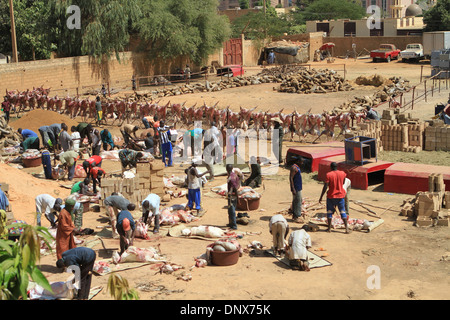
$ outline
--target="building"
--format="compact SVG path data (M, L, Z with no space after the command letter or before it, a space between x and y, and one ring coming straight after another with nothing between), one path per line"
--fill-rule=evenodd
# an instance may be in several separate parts
M429 0L423 1L419 7L416 0L361 0L361 5L367 10L371 6L376 6L380 8L380 14L381 18L399 18L406 17L412 14L414 16L421 14L423 9L429 7L436 5L436 0Z
M423 17L407 16L409 17L397 18L387 18L381 19L374 24L373 21L366 18L359 20L347 20L343 19L326 21L306 21L306 32L324 32L327 36L334 37L360 37L381 36L390 37L412 35L421 35L425 26L423 22Z
M240 0L220 0L219 3L218 10L221 11L232 9L240 8L239 1ZM293 6L293 4L292 0L267 0L265 1L270 2L271 7L277 7L288 8ZM251 8L253 8L258 4L259 0L249 0L250 9Z

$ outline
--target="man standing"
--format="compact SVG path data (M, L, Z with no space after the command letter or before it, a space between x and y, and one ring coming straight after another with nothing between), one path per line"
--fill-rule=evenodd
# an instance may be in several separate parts
M184 70L185 77L186 81L186 84L190 84L191 73L191 69L190 69L189 65L186 65L185 69Z
M96 129L92 127L89 133L90 137L90 140L92 144L92 154L95 156L99 156L101 149L102 142L100 134L100 132Z
M157 194L149 194L144 200L142 203L142 208L143 212L142 221L146 224L150 225L153 218L155 219L153 233L157 233L159 232L160 222L160 213L159 211L161 199L160 198ZM149 215L150 213L151 211L151 215Z
M116 229L116 225L117 217L120 211L126 210L130 211L134 211L136 207L135 205L125 198L114 193L110 196L105 198L104 202L109 218L110 216L110 221L113 234L113 238L119 237Z
M238 229L237 228L236 219L236 211L238 191L240 183L238 175L233 171L233 166L230 164L226 164L226 170L228 175L227 184L228 211L229 224L227 226L234 230Z
M308 258L308 249L311 248L311 239L308 233L303 229L293 231L290 236L288 242L288 249L287 249L290 266L294 269L304 271L310 271L309 267Z
M279 255L284 251L285 247L285 240L289 232L289 226L286 220L282 214L277 214L272 217L269 222L269 230L273 237L273 250L274 254Z
M61 126L61 130L59 134L59 139L60 145L63 151L73 150L73 146L74 144L71 135L67 132L68 128L66 124L62 122Z
M292 166L290 172L290 187L293 198L292 202L292 206L293 218L294 222L299 222L299 218L301 217L302 211L302 179L300 166L303 164L303 160L301 156Z
M134 239L136 226L133 218L130 212L126 210L123 210L118 214L116 228L118 233L120 237L120 255L131 245L133 245L133 241Z
M95 109L96 107L97 118L96 123L98 127L100 125L103 118L103 112L102 105L101 101L100 96L97 96L96 98Z
M41 227L41 218L42 212L51 224L52 228L56 226L56 218L61 209L62 199L58 198L57 199L48 194L40 194L35 199L36 210L37 216L37 225Z
M96 254L94 250L90 248L84 247L78 247L66 251L62 254L61 259L57 260L56 265L59 268L69 267L72 266L76 266L80 268L80 288L78 292L77 296L79 300L86 300L89 298L89 294L91 285L92 274L91 273L93 269L96 258Z
M319 201L320 204L323 196L328 188L327 197L327 201L326 205L327 209L327 215L328 227L327 232L331 232L331 227L332 217L335 211L335 207L337 206L346 229L346 233L349 233L348 223L348 219L345 208L345 197L346 193L344 187L344 182L346 175L344 171L337 170L337 166L336 162L332 162L330 166L331 171L326 174L326 180L324 185L322 191Z
M197 212L197 216L202 216L204 212L201 207L201 190L200 192L201 183L200 178L210 171L206 171L200 175L197 170L197 165L195 161L192 161L191 167L188 168L187 176L188 190L188 202L187 206L188 206L190 210L193 210L193 203L195 203L196 208Z
M79 151L81 140L81 136L79 132L77 130L75 126L72 126L71 129L71 133L72 131L71 137L73 144L73 150L77 152Z
M9 97L5 96L1 106L2 106L2 111L3 109L5 119L8 124L10 117L10 112L11 104L8 100L8 98Z
M170 136L169 127L165 125L164 120L160 121L160 127L157 129L159 133L160 137L161 148L162 154L162 160L164 163L167 168L167 166L171 167L172 165L172 145L170 140ZM166 156L168 158L168 162L166 165Z
M76 203L75 199L68 198L65 202L65 208L61 210L58 222L56 237L56 249L57 259L61 259L63 253L70 249L76 248L74 237L74 232L75 226L71 218L71 212Z
M273 152L277 158L279 165L281 165L283 161L283 156L282 158L283 153L282 148L283 150L283 143L284 133L281 119L278 117L276 117L271 120L274 121L274 136L272 142L272 146Z

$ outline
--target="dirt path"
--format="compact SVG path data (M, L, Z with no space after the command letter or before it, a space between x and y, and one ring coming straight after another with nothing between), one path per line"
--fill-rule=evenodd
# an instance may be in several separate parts
M449 299L449 262L440 259L450 251L450 236L448 227L418 228L396 212L373 208L385 222L370 233L355 231L347 235L340 229L330 233L324 232L323 226L319 232L311 232L312 252L328 254L324 258L333 265L305 272L293 271L272 257L245 252L236 265L225 267L210 266L188 270L194 263L194 258L204 253L210 241L174 238L166 236L152 236L151 241L135 240L136 247L146 247L158 245L171 262L181 264L192 277L191 281L178 280L174 275L160 274L148 266L120 272L134 288L144 283L149 290L138 290L142 300L296 300L360 300L393 299L406 300ZM295 110L301 112L313 107L314 112L329 110L356 95L370 94L376 89L372 87L361 87L353 91L322 95L299 95L275 92L273 83L221 91L209 94L199 93L161 100L161 105L169 100L173 103L186 101L188 105L219 102L219 107L229 106L235 111L241 106L249 108L255 106L260 110ZM268 229L268 221L273 214L289 207L291 199L288 180L288 169L280 168L276 175L265 176L260 210L248 211L251 221L247 226L239 226L239 232L250 232L239 241L244 248L253 241L259 241L267 248L271 248L271 236ZM347 78L352 81L358 76L379 73L386 77L401 76L417 84L420 80L420 66L400 63L372 63L368 60L348 61L342 60L346 62ZM202 203L207 212L201 220L191 225L212 225L223 227L227 224L226 200L212 193L209 188L225 183L225 177L219 177L212 183L207 185L202 191ZM384 193L380 184L365 191L353 189L350 198L382 207L397 209L409 195ZM303 174L304 184L303 196L310 201L318 201L322 187L313 174ZM54 254L42 257L41 268L50 281L67 280L67 274L57 272L55 265L56 258ZM99 213L89 212L84 215L84 226L98 231L97 226L107 226L104 209ZM418 106L414 112L427 119L433 114L435 102L443 98L444 94ZM106 290L108 276L93 276L92 286L103 286L103 290L93 300L111 300ZM350 211L351 217L372 220L377 220L365 214L363 209L353 204ZM380 288L370 287L372 270L379 270ZM181 175L186 167L175 166L166 170L166 175ZM117 170L120 166L119 162L105 161L104 168L108 171ZM118 240L105 239L106 248L118 248ZM25 218L29 218L34 209L31 205L21 208ZM300 228L303 224L295 223L286 215L293 231ZM313 63L314 67L332 68L333 64ZM248 73L257 73L261 69L248 67ZM167 204L184 203L183 199L176 199ZM20 200L13 200L13 206L21 207ZM100 249L98 258L105 258L104 252ZM321 248L326 251L314 251Z

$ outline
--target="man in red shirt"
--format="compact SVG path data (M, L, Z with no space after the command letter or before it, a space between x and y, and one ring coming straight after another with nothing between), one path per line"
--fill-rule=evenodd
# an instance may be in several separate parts
M90 174L90 170L95 167L101 167L102 159L99 155L94 155L92 156L83 162L83 167L88 177Z
M101 178L106 175L106 174L105 170L100 167L95 167L91 169L90 170L90 178L92 179L93 183L93 191L95 195L97 192L97 187L96 189L97 183L100 188L101 186Z
M344 188L344 182L346 175L344 171L337 170L337 164L333 161L330 166L331 171L326 174L326 179L319 201L320 204L323 196L328 188L327 197L327 215L328 227L327 232L331 232L331 225L332 217L335 211L335 207L337 206L340 213L341 217L344 222L346 233L349 233L348 223L348 219L345 208L345 198L346 192Z

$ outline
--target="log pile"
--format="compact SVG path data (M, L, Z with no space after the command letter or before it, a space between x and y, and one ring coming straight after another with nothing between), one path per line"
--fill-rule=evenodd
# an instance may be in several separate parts
M2 117L0 117L0 148L4 148L18 145L22 141L21 136L16 130L9 126L5 119Z

